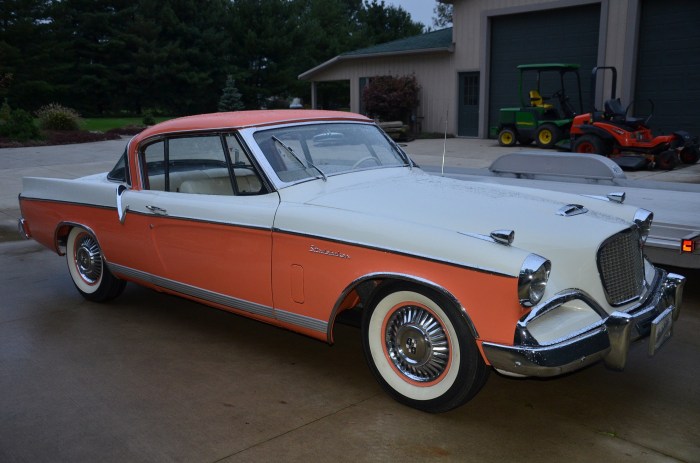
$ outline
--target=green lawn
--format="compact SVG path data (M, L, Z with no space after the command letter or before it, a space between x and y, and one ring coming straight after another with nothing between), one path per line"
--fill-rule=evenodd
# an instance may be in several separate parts
M121 118L82 118L82 126L84 130L105 132L111 129L120 128L130 125L143 126L143 117L123 117ZM170 119L170 117L155 117L156 122L161 122Z

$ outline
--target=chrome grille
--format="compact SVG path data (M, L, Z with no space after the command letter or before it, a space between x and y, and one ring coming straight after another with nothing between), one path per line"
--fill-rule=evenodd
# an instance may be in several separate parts
M602 282L608 302L614 306L618 306L638 298L642 293L644 285L644 264L638 228L634 227L612 236L603 243L598 252L598 266Z

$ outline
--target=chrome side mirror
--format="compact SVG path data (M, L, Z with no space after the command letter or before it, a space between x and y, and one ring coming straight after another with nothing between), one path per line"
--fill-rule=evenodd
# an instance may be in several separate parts
M126 213L130 206L124 206L122 199L123 193L129 189L125 185L121 184L116 188L116 201L118 216L120 224L124 224L126 217Z

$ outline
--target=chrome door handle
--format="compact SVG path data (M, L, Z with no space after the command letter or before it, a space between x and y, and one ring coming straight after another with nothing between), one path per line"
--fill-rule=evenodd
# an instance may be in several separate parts
M150 205L146 205L145 207L150 211L155 214L158 215L168 215L167 210L159 207Z

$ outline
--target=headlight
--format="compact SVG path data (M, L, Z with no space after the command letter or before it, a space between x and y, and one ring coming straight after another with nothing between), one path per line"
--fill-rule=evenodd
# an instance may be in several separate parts
M518 285L518 295L520 304L527 308L535 305L541 300L544 295L551 268L551 262L548 260L536 254L530 254L525 260L520 271Z
M639 227L640 232L640 236L642 243L646 242L653 220L653 213L647 210L643 209L639 209L635 214L634 219L635 224Z

